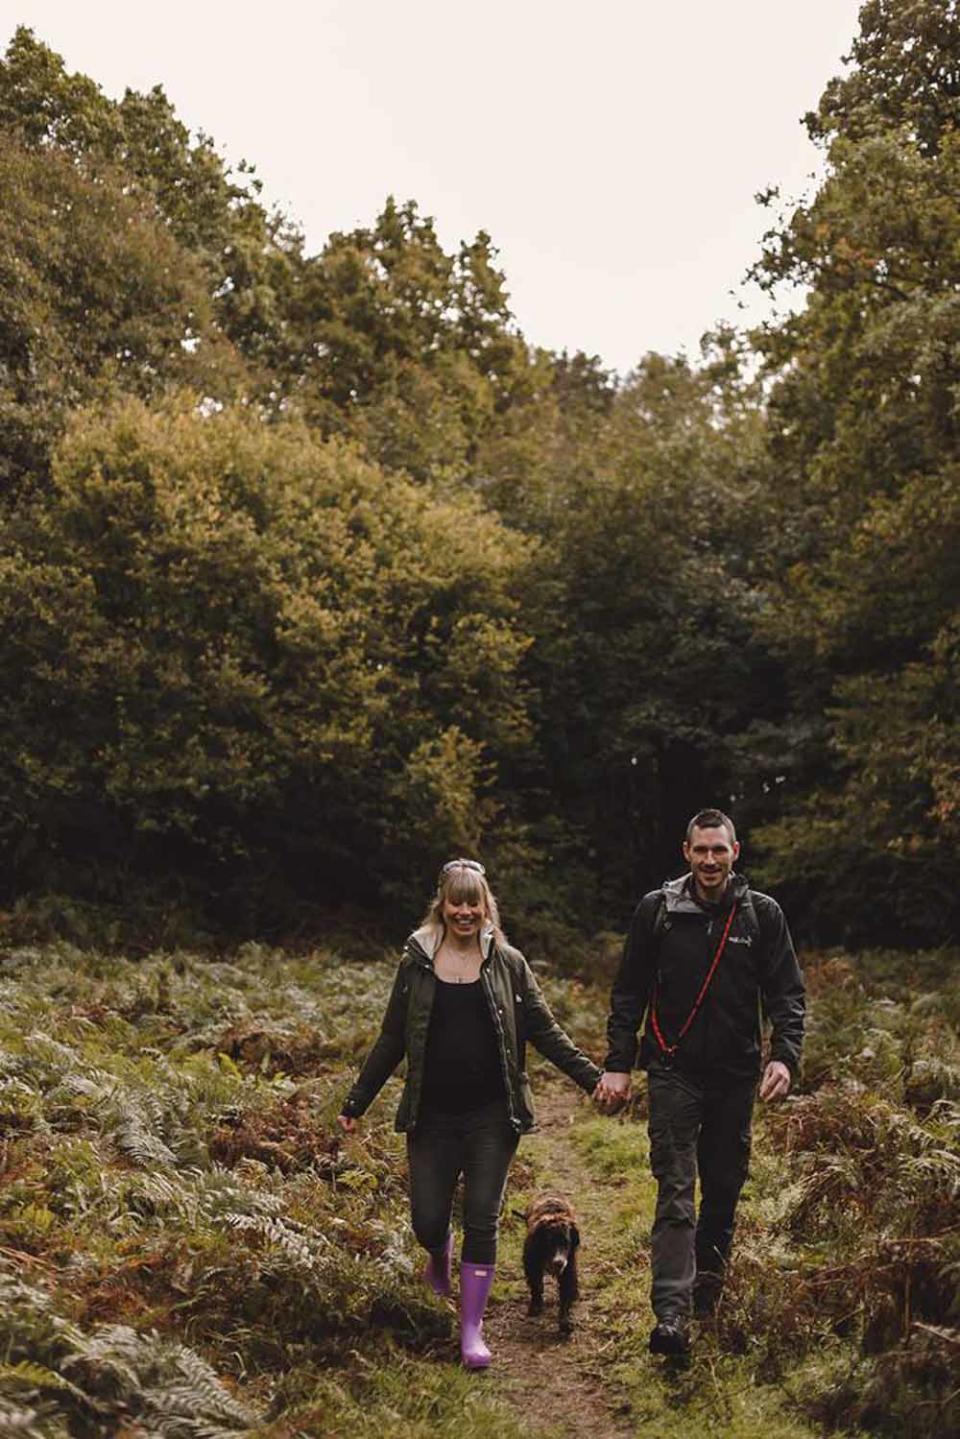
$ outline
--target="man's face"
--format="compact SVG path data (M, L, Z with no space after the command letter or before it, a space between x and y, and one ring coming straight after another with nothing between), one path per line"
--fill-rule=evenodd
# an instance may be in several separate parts
M694 877L695 885L700 897L710 901L719 900L724 893L734 863L740 852L740 844L732 840L725 826L692 829L690 840L683 844L683 853Z

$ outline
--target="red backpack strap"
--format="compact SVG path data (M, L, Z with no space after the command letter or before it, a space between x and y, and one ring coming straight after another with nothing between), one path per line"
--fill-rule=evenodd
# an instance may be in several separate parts
M737 908L736 900L731 906L721 937L707 974L692 1008L673 1043L669 1045L663 1036L657 1015L655 990L650 1014L652 1030L662 1053L667 1060L672 1059L700 1009L701 1005L713 978L725 948Z

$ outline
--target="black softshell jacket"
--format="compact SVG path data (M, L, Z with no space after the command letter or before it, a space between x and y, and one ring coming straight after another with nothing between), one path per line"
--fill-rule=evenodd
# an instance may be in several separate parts
M707 909L691 895L691 876L687 875L645 895L634 914L611 995L606 1069L629 1073L637 1062L642 1069L665 1062L651 1022L651 1002L655 1003L660 1030L667 1046L674 1044L695 1003L722 935L731 903L737 906L727 943L700 1008L671 1061L678 1069L702 1076L757 1077L761 1063L761 1019L768 1020L772 1028L770 1058L784 1062L795 1076L799 1065L805 1018L804 983L783 911L773 898L750 888L742 877L733 875L723 905ZM644 1029L637 1058L637 1033L644 1018Z

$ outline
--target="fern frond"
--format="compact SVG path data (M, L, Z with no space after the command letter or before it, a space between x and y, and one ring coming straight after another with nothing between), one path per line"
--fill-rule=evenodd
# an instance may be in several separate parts
M82 1336L74 1354L64 1361L64 1368L72 1368L90 1365L110 1377L121 1390L135 1393L142 1387L137 1363L141 1356L141 1339L130 1326L106 1325L100 1327L93 1335Z
M164 1142L147 1128L136 1114L129 1113L113 1128L112 1136L119 1149L130 1158L145 1166L157 1165L176 1166L177 1157Z
M14 1364L0 1364L0 1384L15 1385L34 1391L54 1390L68 1392L84 1401L87 1397L76 1385L54 1370L31 1360L22 1360ZM0 1433L4 1432L0 1424Z
M233 1229L254 1235L266 1245L277 1250L299 1270L306 1274L316 1275L324 1268L327 1257L323 1250L330 1245L325 1236L307 1232L300 1226L296 1226L290 1221L270 1216L238 1214L223 1215L223 1221Z
M0 1434L23 1436L23 1439L44 1439L43 1430L38 1427L41 1415L36 1408L22 1408L0 1394Z
M193 1375L185 1376L186 1382L143 1391L143 1397L147 1411L152 1419L164 1416L172 1418L195 1420L200 1419L229 1426L232 1433L252 1427L257 1421L257 1416L232 1398L211 1372L209 1376Z
M193 1384L204 1384L210 1393L211 1411L216 1417L225 1417L239 1424L248 1425L256 1421L252 1410L234 1397L217 1377L212 1368L193 1350L180 1345L177 1356L179 1368Z

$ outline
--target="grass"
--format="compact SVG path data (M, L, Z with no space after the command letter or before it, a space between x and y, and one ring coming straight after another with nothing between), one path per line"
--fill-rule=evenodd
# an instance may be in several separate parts
M464 1371L433 1356L419 1357L388 1343L375 1353L356 1353L349 1368L335 1375L307 1369L293 1377L278 1396L283 1408L282 1417L261 1431L265 1439L288 1439L301 1434L360 1439L468 1439L528 1439L530 1423L512 1412L504 1400Z

